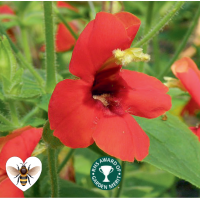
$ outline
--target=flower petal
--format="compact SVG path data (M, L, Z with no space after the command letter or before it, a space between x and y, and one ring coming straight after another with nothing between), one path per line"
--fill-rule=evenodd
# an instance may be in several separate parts
M89 146L93 143L92 135L96 121L95 121L98 114L98 109L97 105L98 103L92 98L91 87L89 84L81 80L71 80L67 79L62 81L57 84L55 89L50 100L49 107L49 118L51 129L54 130L54 135L60 139L63 144L72 148L81 148Z
M200 127L190 127L190 130L197 136L199 141L200 141Z
M7 5L4 5L0 6L0 14L9 14L14 15L15 14L13 10Z
M70 32L65 26L63 23L60 23L58 26L57 32L56 35L56 52L63 52L68 50L72 48L72 45L73 47L76 41L75 39ZM73 30L74 30L74 27L71 25L70 25Z
M8 177L6 171L0 168L0 182L1 182Z
M189 58L185 57L177 61L173 64L171 68L176 77L179 78L179 79L183 85L190 94L192 98L196 101L196 102L200 107L200 94L199 90L200 86L200 72L197 67L195 63Z
M0 154L3 147L6 143L7 142L12 139L18 136L23 132L31 128L31 126L25 126L27 127L20 128L16 130L15 130L10 134L9 134L5 137L0 137Z
M115 14L116 17L121 20L126 29L127 33L127 34L131 39L132 40L134 39L137 33L141 23L140 19L138 18L134 15L128 12L120 12Z
M14 132L15 137L11 138L13 133L5 137L5 141L8 136L9 140L4 144L0 153L0 168L4 169L5 171L5 167L7 160L11 157L16 156L20 158L24 161L29 157L30 157L37 144L41 138L42 134L42 128L32 128L28 127L30 128L25 130L22 129L22 133L17 130L18 131Z
M114 15L109 13L101 12L96 15L95 20L91 21L84 30L80 36L78 40L74 49L71 61L69 68L71 73L87 81L94 77L96 73L102 66L106 61L109 58L113 55L113 50L118 49L125 50L123 49L129 48L135 35L138 30L139 26L139 19L136 20L136 18L134 15L125 12ZM131 19L129 24L126 19Z
M125 110L130 114L142 117L149 118L155 118L163 114L171 108L171 98L169 95L165 94L168 90L168 88L157 79L153 77L149 76L145 74L133 71L126 70L122 70L120 74L129 86L126 90L126 87L125 90L121 90L118 95L119 99L121 96L121 103L124 109Z
M1 183L0 181L0 198L23 198L24 196L23 191L18 188L11 182L9 178L4 179Z
M200 79L200 72L194 61L190 58L188 57L184 57L178 60L173 64L171 68L175 76L177 76L178 79L178 74L180 73L184 73L188 71L189 68L196 72L197 76L199 76Z
M66 8L72 10L76 12L78 12L78 9L75 7L71 5L70 4L63 1L58 1L57 3L57 7L62 8Z
M148 154L148 150L149 148L150 142L148 137L135 120L131 115L126 114L122 116L117 115L109 116L105 116L100 119L97 126L94 134L93 137L98 147L107 153L124 161L134 162L134 157L139 161L143 160Z
M132 38L128 37L127 30L125 26L123 21L114 15L113 15L109 13L101 12L96 15L94 22L94 24L93 29L91 34L89 44L88 46L90 50L91 57L94 66L98 71L105 61L113 55L113 50L118 49L118 48L122 50L129 48L132 42ZM129 19L131 14L129 14L123 13L125 18ZM137 33L138 27L134 29Z
M90 22L87 25L84 30L80 35L77 41L73 51L71 60L69 66L69 71L76 76L77 76L82 79L83 79L88 82L93 82L95 70L92 62L88 48L89 39L93 28L94 20Z

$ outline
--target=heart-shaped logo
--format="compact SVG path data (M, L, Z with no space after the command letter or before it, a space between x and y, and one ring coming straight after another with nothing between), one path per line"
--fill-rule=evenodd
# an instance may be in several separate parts
M12 157L7 161L6 166L6 171L8 176L14 185L20 189L20 190L25 191L31 187L37 181L40 176L42 169L42 164L40 160L36 157L29 157L23 164L23 161L18 157Z

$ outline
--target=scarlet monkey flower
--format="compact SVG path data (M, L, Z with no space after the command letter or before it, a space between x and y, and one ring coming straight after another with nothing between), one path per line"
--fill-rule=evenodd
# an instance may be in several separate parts
M193 100L192 101L196 102L196 103L200 108L200 95L199 91L200 85L200 72L193 60L187 57L184 57L174 63L171 68L174 74L180 81L183 87L187 91L188 91L191 96Z
M191 98L182 111L182 115L186 112L187 112L191 115L193 115L197 112L196 111L200 110L200 95L198 91L198 88L200 88L200 72L193 60L187 57L185 57L177 61L173 64L172 69L173 73L177 76L185 89L185 90L189 92L191 96Z
M148 60L149 56L141 52L141 49L129 48L140 26L140 20L135 16L127 12L122 12L115 14L101 12L97 14L95 19L89 23L81 34L75 46L69 68L70 72L80 79L72 80L67 79L62 81L57 84L50 100L48 113L51 129L54 130L54 136L58 137L64 145L74 148L85 148L96 142L99 148L111 155L125 161L134 161L134 157L139 161L143 159L147 156L150 142L148 137L136 121L131 115L134 115L147 118L154 118L160 116L171 108L171 98L167 94L168 88L155 78L142 73L121 69L122 65L125 65L132 61Z
M0 15L3 14L14 15L15 14L13 10L7 5L4 5L0 6ZM15 40L14 32L12 28L9 28L7 32L11 39L15 42L16 38ZM4 19L3 21L10 21L8 19Z
M56 44L57 52L62 52L66 51L70 49L74 46L76 41L74 37L62 22L58 25L58 29L56 35ZM65 2L59 1L57 3L57 7L62 8L66 8L72 10L76 12L79 10L69 4ZM77 31L77 29L74 25L73 23L70 23L71 28L75 31Z
M15 186L10 180L7 175L6 170L6 163L8 159L14 156L16 156L20 158L24 161L29 157L30 157L33 151L41 138L42 134L42 128L33 128L29 126L22 128L14 131L8 135L4 137L0 137L0 197L8 197L12 198L17 197L24 197L23 191L22 191Z
M182 85L182 88L186 90L184 91L188 91L191 96L191 98L188 103L185 107L182 112L182 114L187 111L192 115L196 112L195 111L199 110L200 106L200 95L199 91L200 85L200 71L197 67L193 60L187 57L184 57L174 63L171 68L174 74L180 81ZM199 127L192 127L190 128L198 137L200 141L200 131Z

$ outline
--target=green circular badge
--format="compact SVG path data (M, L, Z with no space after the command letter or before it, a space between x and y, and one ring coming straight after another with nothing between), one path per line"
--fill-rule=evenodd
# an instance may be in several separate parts
M117 160L111 157L101 157L94 162L91 168L90 174L92 182L94 183L94 185L100 189L105 190L110 190L114 188L120 183L121 179L121 166Z

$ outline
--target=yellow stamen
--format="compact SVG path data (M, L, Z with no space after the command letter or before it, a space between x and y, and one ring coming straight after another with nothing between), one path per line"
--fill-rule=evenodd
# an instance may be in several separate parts
M183 85L182 84L180 80L175 78L168 77L164 77L164 80L168 82L164 83L164 85L165 85L169 88L178 88L182 90L183 91L187 91Z
M93 95L93 99L98 100L102 102L104 106L108 106L109 104L106 98L111 96L109 95L111 94L104 94L100 95Z
M125 66L130 63L133 62L141 62L139 61L148 62L150 59L150 55L146 54L145 55L142 51L144 50L141 48L130 48L128 49L127 49L123 51L119 49L114 50L113 53L115 60L117 64Z

